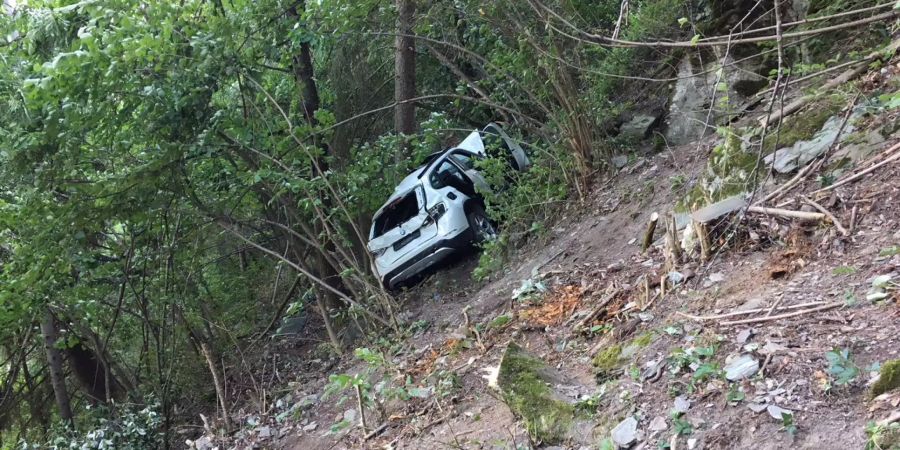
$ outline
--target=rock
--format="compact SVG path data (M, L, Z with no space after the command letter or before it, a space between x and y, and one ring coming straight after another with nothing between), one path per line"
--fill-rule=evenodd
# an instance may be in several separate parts
M616 169L620 169L626 166L628 162L628 156L626 155L616 155L618 156L613 156L611 161Z
M648 428L652 431L665 431L668 426L665 418L661 416L655 416L651 421Z
M670 145L680 145L695 141L699 136L712 134L706 127L707 122L713 125L728 121L748 107L753 101L750 97L768 83L767 79L757 74L754 68L749 68L742 64L736 64L732 57L714 58L703 64L691 55L687 55L679 62L677 72L678 78L669 103L665 136ZM709 101L711 93L715 93L716 101L711 112ZM722 67L721 78L717 75Z
M658 121L658 117L645 114L636 114L632 119L625 123L620 128L620 135L632 139L643 139L648 137L654 126Z
M737 344L742 345L748 341L753 334L753 329L747 328L748 329L741 330L738 334L735 341Z
M632 415L619 423L616 427L612 429L611 434L612 440L620 447L628 447L637 440L637 428L638 422Z
M706 121L706 115L705 106L707 90L704 77L696 76L697 73L702 71L702 67L698 67L690 56L685 56L678 65L677 74L678 79L673 92L667 117L667 124L665 136L670 145L679 145L691 142L699 138L704 129L703 125Z
M725 215L739 210L747 206L747 204L744 198L744 194L739 194L711 204L692 213L692 219L702 223L708 223Z
M827 150L835 140L843 122L843 115L830 117L818 132L809 140L801 140L788 147L782 148L764 158L764 161L779 173L789 173L804 166ZM855 131L855 127L851 124L862 115L862 108L856 108L844 128L838 141L842 141Z
M775 405L768 405L766 410L771 417L779 421L783 420L783 414L793 415L793 411L782 408Z
M317 422L314 421L302 427L302 430L306 432L310 432L316 430L318 426Z
M212 438L208 436L203 436L193 441L189 440L185 442L188 448L198 450L210 450L214 447Z
M566 378L559 372L549 367L539 358L530 354L514 343L510 343L506 349L500 362L497 378L497 385L503 399L513 413L524 421L528 432L534 440L543 442L550 445L567 441L573 441L580 444L592 444L591 419L575 407L576 400L563 393L578 383Z
M674 408L675 412L680 413L684 413L688 411L691 405L691 403L686 397L682 396L677 396L674 401Z
M687 446L689 450L694 450L692 449L696 448L698 441L699 440L695 438L691 438L687 440Z
M759 369L759 361L749 354L744 354L736 358L735 358L725 366L726 378L730 381L738 381L749 377L755 374Z
M272 437L272 432L271 427L267 426L264 426L257 429L257 433L260 438L268 438Z
M872 385L871 392L871 396L874 397L892 390L900 389L900 360L892 360L884 363L881 368L878 380Z
M750 403L747 405L749 409L756 413L759 413L767 409L767 405L759 403Z

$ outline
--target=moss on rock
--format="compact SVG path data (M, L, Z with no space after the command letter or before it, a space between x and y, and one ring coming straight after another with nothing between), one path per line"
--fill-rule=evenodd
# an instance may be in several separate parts
M620 360L620 357L622 353L622 344L614 344L604 349L595 355L592 364L596 370L595 372L598 379L604 380L610 378L613 374L622 364Z
M891 390L900 389L900 360L894 360L886 362L882 365L879 378L873 385L871 392L872 397L880 395Z
M812 139L822 128L827 121L841 110L843 103L838 96L828 96L808 106L805 110L785 120L778 132L773 128L766 136L763 147L765 155L778 149L791 146L798 142Z
M516 344L510 344L507 349L501 362L498 378L498 383L504 400L513 412L524 420L529 433L535 440L547 443L559 442L568 438L573 427L577 412L574 404L567 402L555 394L548 383L552 383L553 378L549 373L545 363L529 354Z

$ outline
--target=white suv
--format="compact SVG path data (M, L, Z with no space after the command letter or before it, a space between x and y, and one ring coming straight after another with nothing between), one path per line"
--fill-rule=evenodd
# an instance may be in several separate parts
M423 164L401 182L387 201L374 215L367 246L374 259L373 271L387 289L394 289L402 282L430 267L456 251L468 248L473 243L480 243L496 237L496 229L485 213L484 199L478 193L491 190L484 178L475 168L475 160L488 157L504 158L514 170L526 170L530 163L523 149L507 135L499 125L490 122L484 129L473 131L457 146L429 156Z

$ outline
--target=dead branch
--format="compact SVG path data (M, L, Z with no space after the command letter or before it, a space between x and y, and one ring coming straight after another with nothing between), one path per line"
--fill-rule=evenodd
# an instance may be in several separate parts
M630 41L612 38L588 32L576 26L552 9L537 0L529 0L533 4L547 12L564 25L580 36L580 38L566 34L568 36L594 44L611 47L694 48L704 46L727 46L741 44L775 41L778 36L770 35L738 39L730 39L730 36L720 36L710 37L708 41L682 41L678 42L668 41ZM854 28L871 23L891 19L897 15L897 11L891 11L866 18L835 25L781 34L783 39L788 39L825 33L850 28ZM553 25L548 22L549 27L556 29ZM561 33L565 34L562 30L557 30Z
M809 198L804 196L803 199L806 203L812 206L828 217L838 230L844 237L849 236L849 232L845 229L837 218L829 211L820 204L814 201Z
M862 171L848 177L838 182L824 188L812 192L811 194L815 194L831 190L856 180L876 170L877 169L894 161L900 159L900 152L897 152L886 159ZM898 143L885 152L883 154L889 154L900 148L900 143Z
M810 313L823 311L835 308L841 306L843 302L836 302L823 305L817 307L778 315L759 317L741 320L720 322L724 326L765 322L798 316Z
M817 158L809 163L802 169L789 181L767 195L755 205L761 205L767 202L776 200L788 192L801 182L808 174L817 170L821 167L830 152L838 142L847 124L861 93L858 93L851 102L840 126L838 132L827 149Z
M714 320L756 313L765 312L769 310L769 308L757 308L755 309L750 309L743 311L735 311L735 312L706 316L697 316L681 312L676 312L677 315L696 321L703 321ZM789 310L824 305L825 302L819 301L787 306L779 306L774 310Z
M783 109L759 120L760 126L765 127L796 112L812 101L820 98L820 94L814 93L802 97L784 106ZM863 64L863 65L849 69L823 85L819 90L821 92L827 91L852 80L863 73L868 70L869 64ZM863 61L873 61L891 57L900 47L900 40L895 40L883 51L878 51L870 53Z
M616 288L616 290L604 296L598 304L593 308L589 314L576 324L575 329L581 329L585 327L604 311L610 302L619 294L620 290Z
M801 211L790 210L778 208L772 208L756 206L751 206L746 210L750 212L792 218L807 220L822 220L826 218L826 215L822 213L818 213Z

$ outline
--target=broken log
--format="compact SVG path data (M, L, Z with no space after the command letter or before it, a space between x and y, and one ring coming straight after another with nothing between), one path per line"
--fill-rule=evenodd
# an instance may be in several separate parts
M772 208L756 206L750 206L747 210L751 212L784 217L808 220L822 220L826 218L826 214L820 213L790 210L778 208Z
M843 226L837 218L828 210L818 203L804 196L803 199L804 201L815 208L828 217L838 230L844 237L849 236L849 232Z
M653 236L656 229L659 216L658 212L653 212L650 217L644 237L642 245L641 251L644 252L649 248L653 241Z

